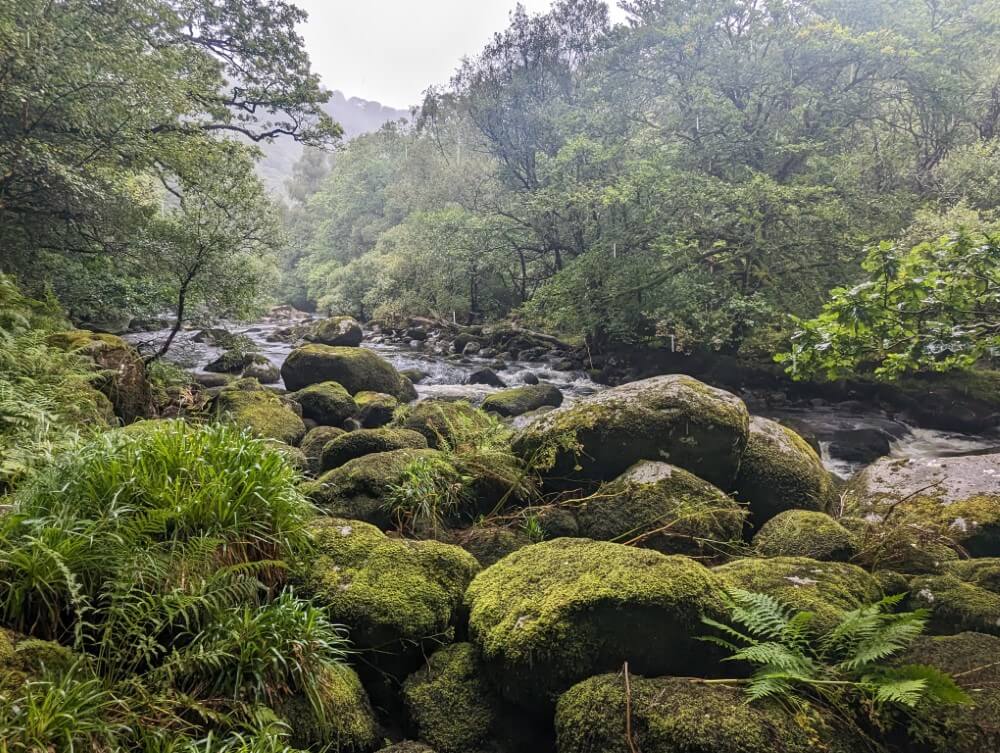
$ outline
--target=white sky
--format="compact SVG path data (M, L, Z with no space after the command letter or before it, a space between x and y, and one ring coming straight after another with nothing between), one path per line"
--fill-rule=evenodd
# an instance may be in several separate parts
M394 107L405 108L420 101L420 95L429 85L447 83L463 55L475 54L488 42L494 32L506 27L509 12L515 7L517 0L294 0L294 4L309 12L309 21L301 30L314 68L327 87ZM552 0L521 0L530 12L543 12L549 8ZM620 10L612 7L612 19L619 20L625 16Z

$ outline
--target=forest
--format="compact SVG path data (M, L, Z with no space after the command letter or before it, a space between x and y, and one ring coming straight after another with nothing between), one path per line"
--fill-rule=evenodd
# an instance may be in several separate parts
M516 6L486 45L456 61L450 82L429 86L408 113L334 92L314 69L302 31L309 18L292 0L0 0L0 753L983 753L1000 748L1000 159L1000 5L994 0L618 0L554 0L544 13Z

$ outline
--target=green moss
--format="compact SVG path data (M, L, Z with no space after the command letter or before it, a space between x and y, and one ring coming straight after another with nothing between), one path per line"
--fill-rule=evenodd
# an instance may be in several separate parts
M435 448L445 445L454 446L458 434L476 430L477 426L485 430L491 426L490 418L484 413L465 402L457 402L434 400L426 400L420 402L403 412L396 420L396 425L421 433L425 436L430 447Z
M773 421L755 416L750 423L749 439L741 461L736 486L739 497L749 503L752 523L758 528L779 513L789 509L802 509L825 512L831 500L833 489L831 476L825 469L814 449L794 431Z
M395 397L383 393L368 391L361 391L354 398L359 410L358 418L364 428L378 428L391 422L400 403Z
M352 396L363 391L373 391L389 394L404 402L416 399L416 393L411 383L400 375L390 363L370 350L356 347L340 347L312 344L295 349L288 357L280 370L287 389L300 390L314 384L331 381L340 383Z
M344 434L344 430L336 427L326 426L318 426L308 431L299 446L306 456L311 473L318 475L321 471L321 460L323 448L331 441Z
M263 438L275 439L293 446L297 445L305 435L306 428L301 418L281 397L270 391L261 389L251 390L234 387L222 389L215 400L214 409L217 417L249 430L257 436Z
M553 488L573 488L581 483L612 480L641 459L665 461L689 471L726 491L730 489L747 441L749 418L745 405L734 395L708 386L688 376L669 375L634 382L604 391L547 414L524 430L514 443L521 457L548 460L547 483Z
M330 346L341 346L356 347L361 345L363 338L363 332L361 327L354 318L346 316L338 316L323 319L312 324L306 337L312 341Z
M27 682L40 676L44 670L57 671L69 668L76 658L71 650L57 643L30 638L0 627L0 694L19 689Z
M330 441L322 450L320 467L324 471L335 469L354 459L367 455L405 449L427 449L427 441L423 435L415 431L404 429L381 428L377 429L362 429L343 434Z
M931 614L930 627L935 633L948 634L971 630L1000 636L1000 594L994 592L973 583L964 582L955 575L949 575L919 577L911 581L910 604L912 608L927 608Z
M299 575L304 591L327 609L334 620L347 625L357 647L391 653L402 653L448 633L457 615L465 588L479 568L474 558L460 548L433 541L412 541L387 537L375 527L360 521L329 518L316 520L312 528L318 554Z
M745 512L735 501L716 487L684 470L662 462L640 461L619 478L601 487L599 491L575 506L579 536L592 539L631 543L669 554L684 554L697 557L718 557L739 547Z
M478 668L474 646L467 643L459 643L439 650L432 655L425 667L407 679L402 688L403 698L419 736L441 753L471 753L484 747L492 737L492 728L496 719L496 702Z
M704 671L708 645L695 641L702 614L720 614L722 582L705 567L691 559L611 543L577 539L558 539L522 548L480 573L465 594L470 610L470 632L503 696L527 709L544 709L565 689L585 677L621 666L627 660L636 671L659 673Z
M316 383L294 393L290 396L301 405L303 415L321 425L328 426L340 426L346 420L357 415L359 409L354 400L344 387L336 382Z
M814 612L814 624L820 631L828 629L838 622L843 613L879 600L883 596L878 584L870 574L855 565L837 562L822 562L803 557L777 557L768 559L748 558L736 560L715 568L715 572L731 585L742 589L768 594L799 611Z
M524 386L500 391L487 396L482 405L482 410L489 412L494 412L504 417L519 416L546 406L561 407L563 400L563 396L560 390L552 385L539 384Z
M376 728L374 715L368 698L357 675L350 667L342 666L325 672L323 680L323 712L321 717L306 698L300 695L283 698L274 704L274 711L287 721L291 733L290 744L296 747L313 749L320 746L324 749L346 753L364 753L373 749L376 743Z
M858 539L835 519L825 513L802 510L787 510L770 519L754 536L753 545L757 553L763 557L789 556L796 557L807 557L815 560L832 561L847 561L858 551Z
M1000 558L979 558L952 562L945 566L945 570L965 581L976 585L996 593L1000 593Z
M867 519L850 516L842 518L840 522L854 534L858 543L858 551L851 561L873 572L888 570L911 574L941 573L950 563L958 561L958 554L949 546L951 540L943 536L938 527L925 525L912 518L894 515L887 522L874 517Z
M626 693L625 678L619 674L593 677L575 686L560 698L555 720L559 753L633 753L637 750L643 753L850 753L861 749L860 742L838 732L815 712L792 713L776 702L747 703L742 691L735 687L702 684L685 678L648 679L634 675L629 678L630 692ZM631 742L626 732L626 719L632 734Z

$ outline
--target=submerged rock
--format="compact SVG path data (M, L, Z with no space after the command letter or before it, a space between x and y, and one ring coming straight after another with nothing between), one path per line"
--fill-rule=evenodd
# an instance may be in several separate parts
M368 349L355 347L339 347L314 344L303 346L292 351L281 367L281 373L288 390L300 390L314 384L331 381L340 383L351 395L364 391L374 391L389 394L404 402L416 399L416 392L411 383L406 379L387 361Z

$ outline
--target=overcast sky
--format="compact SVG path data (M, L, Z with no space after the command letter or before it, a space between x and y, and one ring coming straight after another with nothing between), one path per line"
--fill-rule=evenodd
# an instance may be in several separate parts
M309 22L301 29L314 67L329 88L402 109L419 102L421 93L430 85L447 83L462 56L477 53L495 32L505 27L509 13L518 0L294 0L295 4L309 12ZM531 12L547 10L552 0L521 0ZM620 12L613 8L613 18L622 18Z

